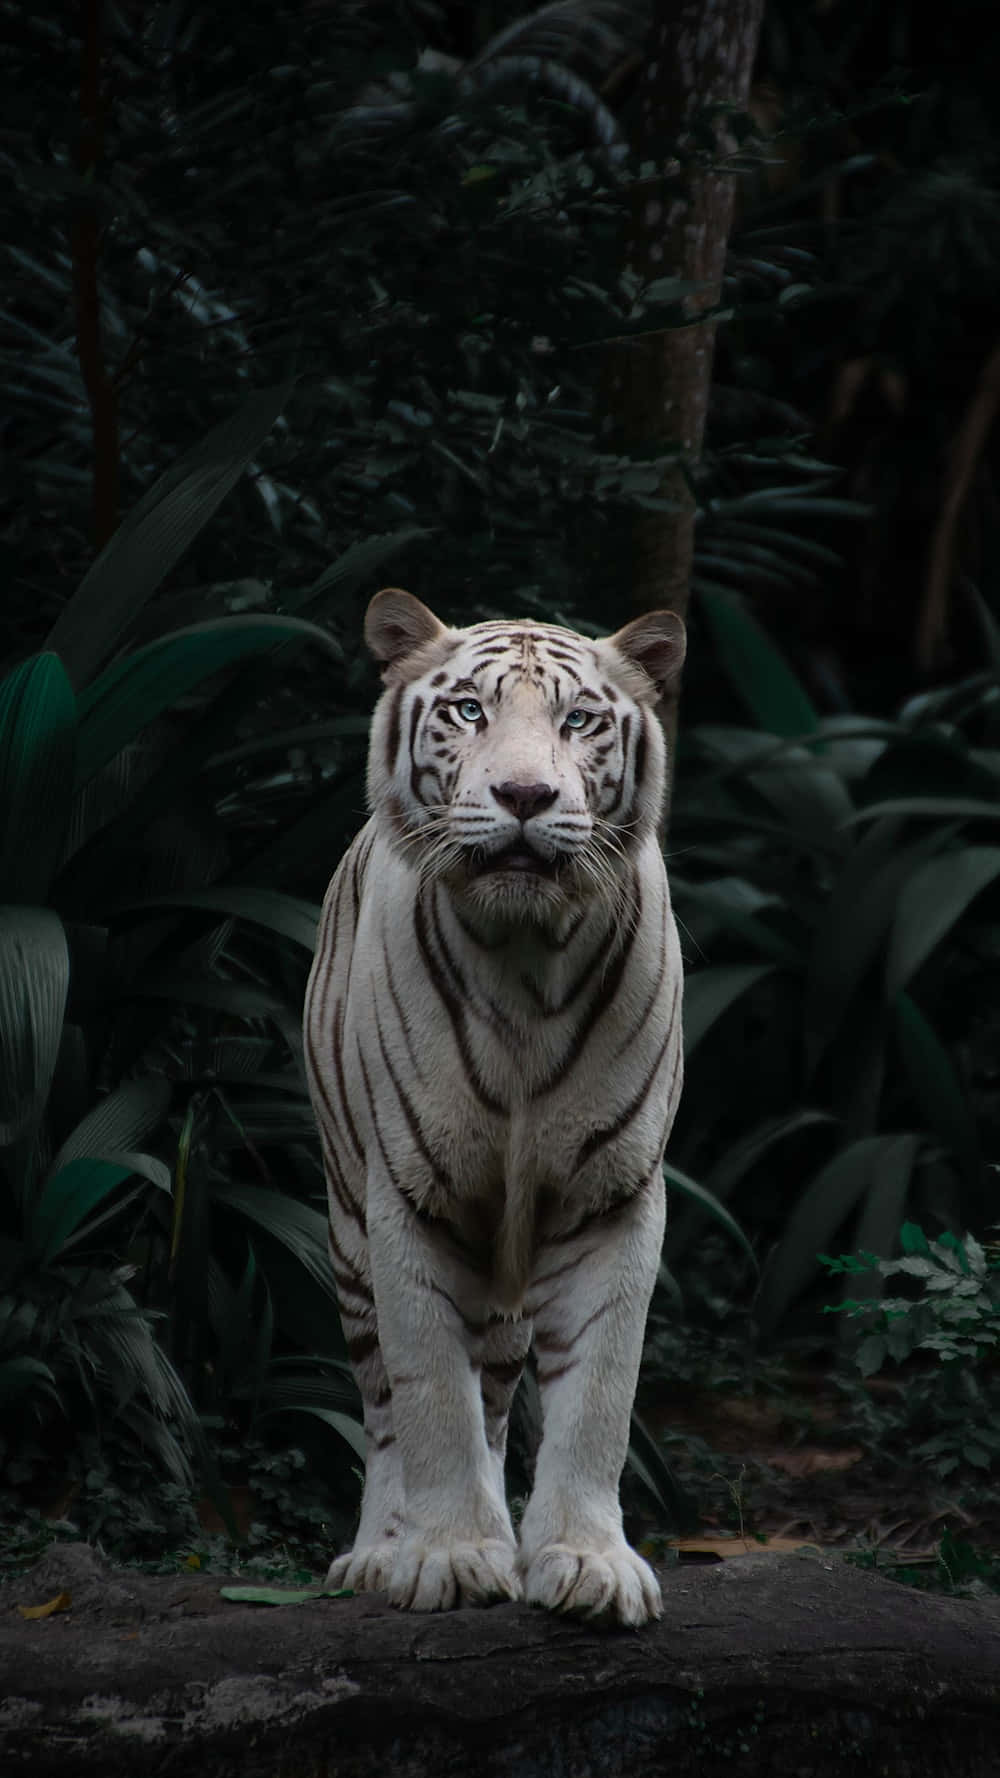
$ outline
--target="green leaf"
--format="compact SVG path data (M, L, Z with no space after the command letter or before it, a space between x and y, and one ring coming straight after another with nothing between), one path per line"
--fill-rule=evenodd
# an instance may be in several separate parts
M254 616L213 620L164 636L109 666L80 697L77 784L86 783L157 715L219 670L292 639L313 640L329 652L333 642L323 629L292 617Z
M802 1109L768 1119L754 1128L725 1152L706 1182L706 1188L718 1202L728 1199L745 1176L774 1146L803 1129L833 1125L836 1121L831 1113L809 1109ZM669 1226L665 1245L671 1261L682 1255L705 1225L700 1215L687 1215L676 1228Z
M790 1215L782 1235L765 1268L755 1313L762 1332L770 1334L791 1302L815 1274L819 1252L831 1249L833 1235L870 1186L876 1161L894 1137L875 1136L858 1139L832 1158L806 1186Z
M757 983L775 972L775 964L768 963L744 965L717 965L696 971L685 978L683 1018L685 1054L688 1058L710 1029L744 993Z
M929 860L907 880L900 893L890 943L886 974L887 993L892 999L963 916L972 901L1000 875L1000 847L969 847Z
M331 1589L321 1586L292 1589L286 1588L244 1586L224 1586L219 1589L219 1597L233 1602L274 1606L298 1605L315 1599L326 1598L339 1599L354 1597L351 1589Z
M34 1389L40 1389L46 1394L58 1401L59 1397L54 1374L48 1365L39 1359L28 1355L20 1355L0 1361L0 1402L9 1402Z
M919 1133L907 1132L887 1140L874 1160L869 1188L855 1234L855 1244L859 1250L888 1257L895 1246L911 1184L913 1171L923 1140ZM873 1298L882 1294L882 1275L875 1269L863 1277L854 1279L854 1287L861 1299L870 1294Z
M336 1303L336 1295L329 1258L326 1215L288 1195L259 1186L220 1182L213 1187L213 1202L240 1214L286 1248L297 1259L332 1302Z
M71 1161L45 1183L32 1209L25 1235L26 1245L31 1256L40 1266L48 1265L58 1253L65 1240L103 1199L133 1174L135 1168L126 1162L79 1158Z
M936 829L902 845L896 821L879 823L858 842L833 885L815 932L807 977L804 1013L807 1066L811 1071L840 1030L853 997L881 951L903 887L928 853L944 844L948 834Z
M39 908L0 907L0 1144L12 1143L41 1115L46 1102L59 1050L69 983L69 955L64 929L55 912Z
M366 1459L366 1437L362 1425L347 1414L310 1402L295 1402L285 1406L263 1409L258 1417L262 1420L281 1413L304 1413L330 1427L348 1444L363 1464Z
M431 528L412 526L391 533L364 538L352 545L307 588L289 596L283 602L289 611L296 612L312 607L324 612L329 611L335 600L352 591L368 576L381 569L384 564L412 546L425 541L433 535Z
M926 1016L907 993L899 993L894 1002L896 1036L904 1068L908 1076L914 1104L926 1125L955 1157L968 1184L974 1187L980 1177L981 1157L975 1122L950 1056Z
M900 1233L900 1244L904 1254L926 1256L929 1251L927 1238L921 1226L913 1222L908 1221L903 1223Z
M61 662L55 653L42 653L23 663L0 683L0 902L44 903L60 856L70 808L76 745L76 699Z
M644 1484L675 1531L682 1534L694 1529L699 1521L696 1503L679 1481L664 1457L659 1445L634 1411L631 1417L630 1436L627 1459L628 1465Z
M699 601L708 619L718 655L736 693L746 704L762 728L779 735L796 737L819 730L819 718L810 700L787 663L752 617L733 600L717 592L702 588Z
M980 820L994 822L1000 821L1000 804L965 797L923 796L892 799L867 805L843 824L848 827L871 820L892 817L910 817L925 816L942 817L951 820Z
M296 942L312 955L321 910L316 904L278 891L237 885L225 885L204 890L179 891L119 905L118 911L133 911L170 906L207 910L254 922Z
M133 1080L125 1081L99 1101L76 1126L60 1147L49 1171L53 1175L71 1160L79 1158L108 1158L109 1153L131 1149L155 1131L163 1121L171 1098L171 1085L162 1075L147 1075Z
M61 656L73 685L86 685L127 628L229 492L287 404L295 382L290 381L255 394L158 479L110 539L50 632L46 645Z
M757 1270L756 1256L745 1233L732 1215L712 1192L669 1164L664 1163L663 1172L667 1184L680 1192L714 1219L742 1248Z

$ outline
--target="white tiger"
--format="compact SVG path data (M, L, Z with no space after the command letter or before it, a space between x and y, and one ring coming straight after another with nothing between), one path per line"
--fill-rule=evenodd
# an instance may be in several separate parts
M347 1345L363 1399L368 1465L355 1547L331 1564L331 1585L387 1590L392 1603L422 1611L523 1596L531 1603L637 1625L660 1613L660 1591L650 1568L625 1542L618 1496L647 1313L664 1230L663 1152L680 1091L682 966L658 835L666 756L655 700L678 676L685 652L683 623L670 611L643 615L600 642L548 624L510 621L448 629L411 594L387 588L371 601L364 631L387 685L373 718L368 781L372 816L344 857L326 897L305 1007L305 1054L329 1187L331 1252ZM509 1406L532 1341L544 1418L534 1484L516 1541L505 1498L504 1463Z

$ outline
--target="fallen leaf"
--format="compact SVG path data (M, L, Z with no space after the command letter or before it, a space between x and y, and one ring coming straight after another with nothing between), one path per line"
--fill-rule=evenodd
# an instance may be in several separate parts
M45 1603L37 1606L18 1605L18 1609L25 1620L39 1620L69 1609L72 1603L72 1595L67 1591L63 1591Z
M770 1465L795 1478L802 1478L816 1473L847 1470L862 1460L864 1453L860 1447L853 1447L837 1450L816 1446L806 1446L791 1451L772 1453L766 1459Z
M197 1570L201 1568L201 1559L196 1553L191 1553L185 1559L185 1567L191 1570Z
M712 1539L690 1538L671 1540L668 1546L676 1551L681 1558L688 1557L693 1559L709 1557L718 1560L725 1560L747 1555L765 1553L780 1554L793 1553L806 1548L816 1550L821 1546L803 1539L774 1537L762 1540L736 1537Z
M220 1596L225 1599L242 1603L278 1606L299 1604L313 1599L326 1598L348 1598L354 1596L351 1589L330 1590L323 1587L316 1587L293 1589L241 1586L220 1587Z

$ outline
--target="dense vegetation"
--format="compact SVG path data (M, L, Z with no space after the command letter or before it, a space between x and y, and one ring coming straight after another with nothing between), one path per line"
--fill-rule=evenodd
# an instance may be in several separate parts
M298 1018L319 896L362 812L365 736L376 680L358 645L364 602L386 578L403 582L453 620L526 612L600 632L629 615L628 526L660 499L664 463L680 461L698 505L689 660L668 851L687 955L687 1087L667 1170L676 1190L659 1314L687 1299L692 1350L722 1303L767 1340L825 1352L834 1343L819 1255L862 1250L892 1262L908 1216L927 1229L920 1286L976 1257L974 1329L943 1348L897 1332L877 1264L860 1261L843 1292L893 1359L936 1349L944 1364L919 1371L920 1436L960 1475L996 1462L996 1281L981 1240L994 1222L1000 1141L996 794L1000 760L996 459L999 143L981 8L968 1L918 29L907 6L769 5L749 118L738 121L740 198L730 245L705 450L690 463L670 436L612 453L600 433L604 343L681 324L686 294L668 274L646 287L621 273L643 13L611 3L548 7L532 22L508 4L215 5L82 7L79 35L35 9L6 0L12 93L0 153L12 200L0 325L7 474L0 521L9 590L0 627L0 1454L7 1519L39 1501L122 1549L185 1544L195 1483L234 1529L242 1483L307 1554L349 1525L362 1446L326 1258L322 1180L301 1071ZM634 1465L666 1516L683 1510L656 1438L638 1425ZM651 1338L644 1402L677 1364L679 1335ZM961 1428L972 1411L985 1430L973 1447Z

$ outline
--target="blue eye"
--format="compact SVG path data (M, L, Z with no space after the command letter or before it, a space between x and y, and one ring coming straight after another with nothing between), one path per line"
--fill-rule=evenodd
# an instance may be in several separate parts
M582 730L587 724L589 720L589 713L581 709L571 709L564 719L564 727L574 731Z
M464 698L455 705L459 716L463 721L471 724L478 722L484 713L481 704L475 698Z

